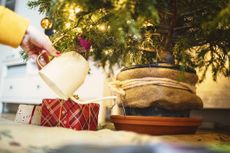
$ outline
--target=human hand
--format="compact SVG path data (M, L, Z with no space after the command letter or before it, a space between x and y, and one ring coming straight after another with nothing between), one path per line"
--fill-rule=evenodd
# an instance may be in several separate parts
M30 57L36 59L38 54L41 52L45 50L49 54L53 56L58 56L60 55L60 51L58 51L53 47L52 43L48 37L43 33L42 33L32 26L29 26L27 29L20 46L21 46L21 48L27 52Z

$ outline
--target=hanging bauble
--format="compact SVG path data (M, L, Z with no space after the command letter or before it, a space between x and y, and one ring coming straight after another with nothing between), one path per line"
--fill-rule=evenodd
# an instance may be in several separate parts
M81 37L80 36L79 41L80 46L84 48L87 53L89 51L91 46L91 42L87 39L85 39Z
M42 28L45 29L51 29L53 25L53 24L50 18L48 17L46 17L42 19L40 23Z

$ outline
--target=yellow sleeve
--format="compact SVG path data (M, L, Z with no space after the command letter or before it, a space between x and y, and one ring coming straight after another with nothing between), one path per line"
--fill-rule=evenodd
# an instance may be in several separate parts
M27 28L29 24L29 22L24 18L18 15L14 12L2 6L0 6L0 43L3 44L11 46L16 48L17 47L19 46L22 40Z

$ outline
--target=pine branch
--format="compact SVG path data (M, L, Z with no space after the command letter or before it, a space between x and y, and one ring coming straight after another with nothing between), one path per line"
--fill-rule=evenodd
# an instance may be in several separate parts
M40 13L43 13L51 19L53 23L53 27L57 32L51 36L52 40L57 40L55 47L64 52L76 49L78 36L83 36L91 41L92 45L92 50L89 54L102 66L109 65L110 69L115 64L128 66L134 64L157 62L161 60L168 62L174 61L177 64L181 64L185 67L201 68L204 75L208 68L212 67L214 80L219 73L226 75L230 73L229 55L230 49L230 10L230 0L165 0L161 1L145 0L141 1L131 0L113 1L115 0L69 0L65 1L53 0L33 0L28 3L30 8L38 8ZM81 14L76 14L76 18L69 18L70 11L75 11L73 7L78 7L82 9ZM206 55L212 55L212 58L206 59ZM70 24L70 28L66 28L66 23ZM104 25L104 31L99 28L102 25ZM173 58L169 57L169 52L172 54ZM205 75L201 76L202 81Z

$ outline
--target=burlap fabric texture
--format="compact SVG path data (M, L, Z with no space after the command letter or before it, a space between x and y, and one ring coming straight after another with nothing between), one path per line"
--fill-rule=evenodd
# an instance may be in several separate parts
M116 81L111 83L110 85L114 91L118 94L124 106L128 107L139 108L144 108L156 105L161 108L169 110L175 110L179 111L186 110L199 109L203 108L203 104L201 99L196 95L195 86L198 79L197 75L192 73L185 72L181 73L180 71L172 69L166 68L151 67L147 68L141 68L129 69L121 72L116 76Z

